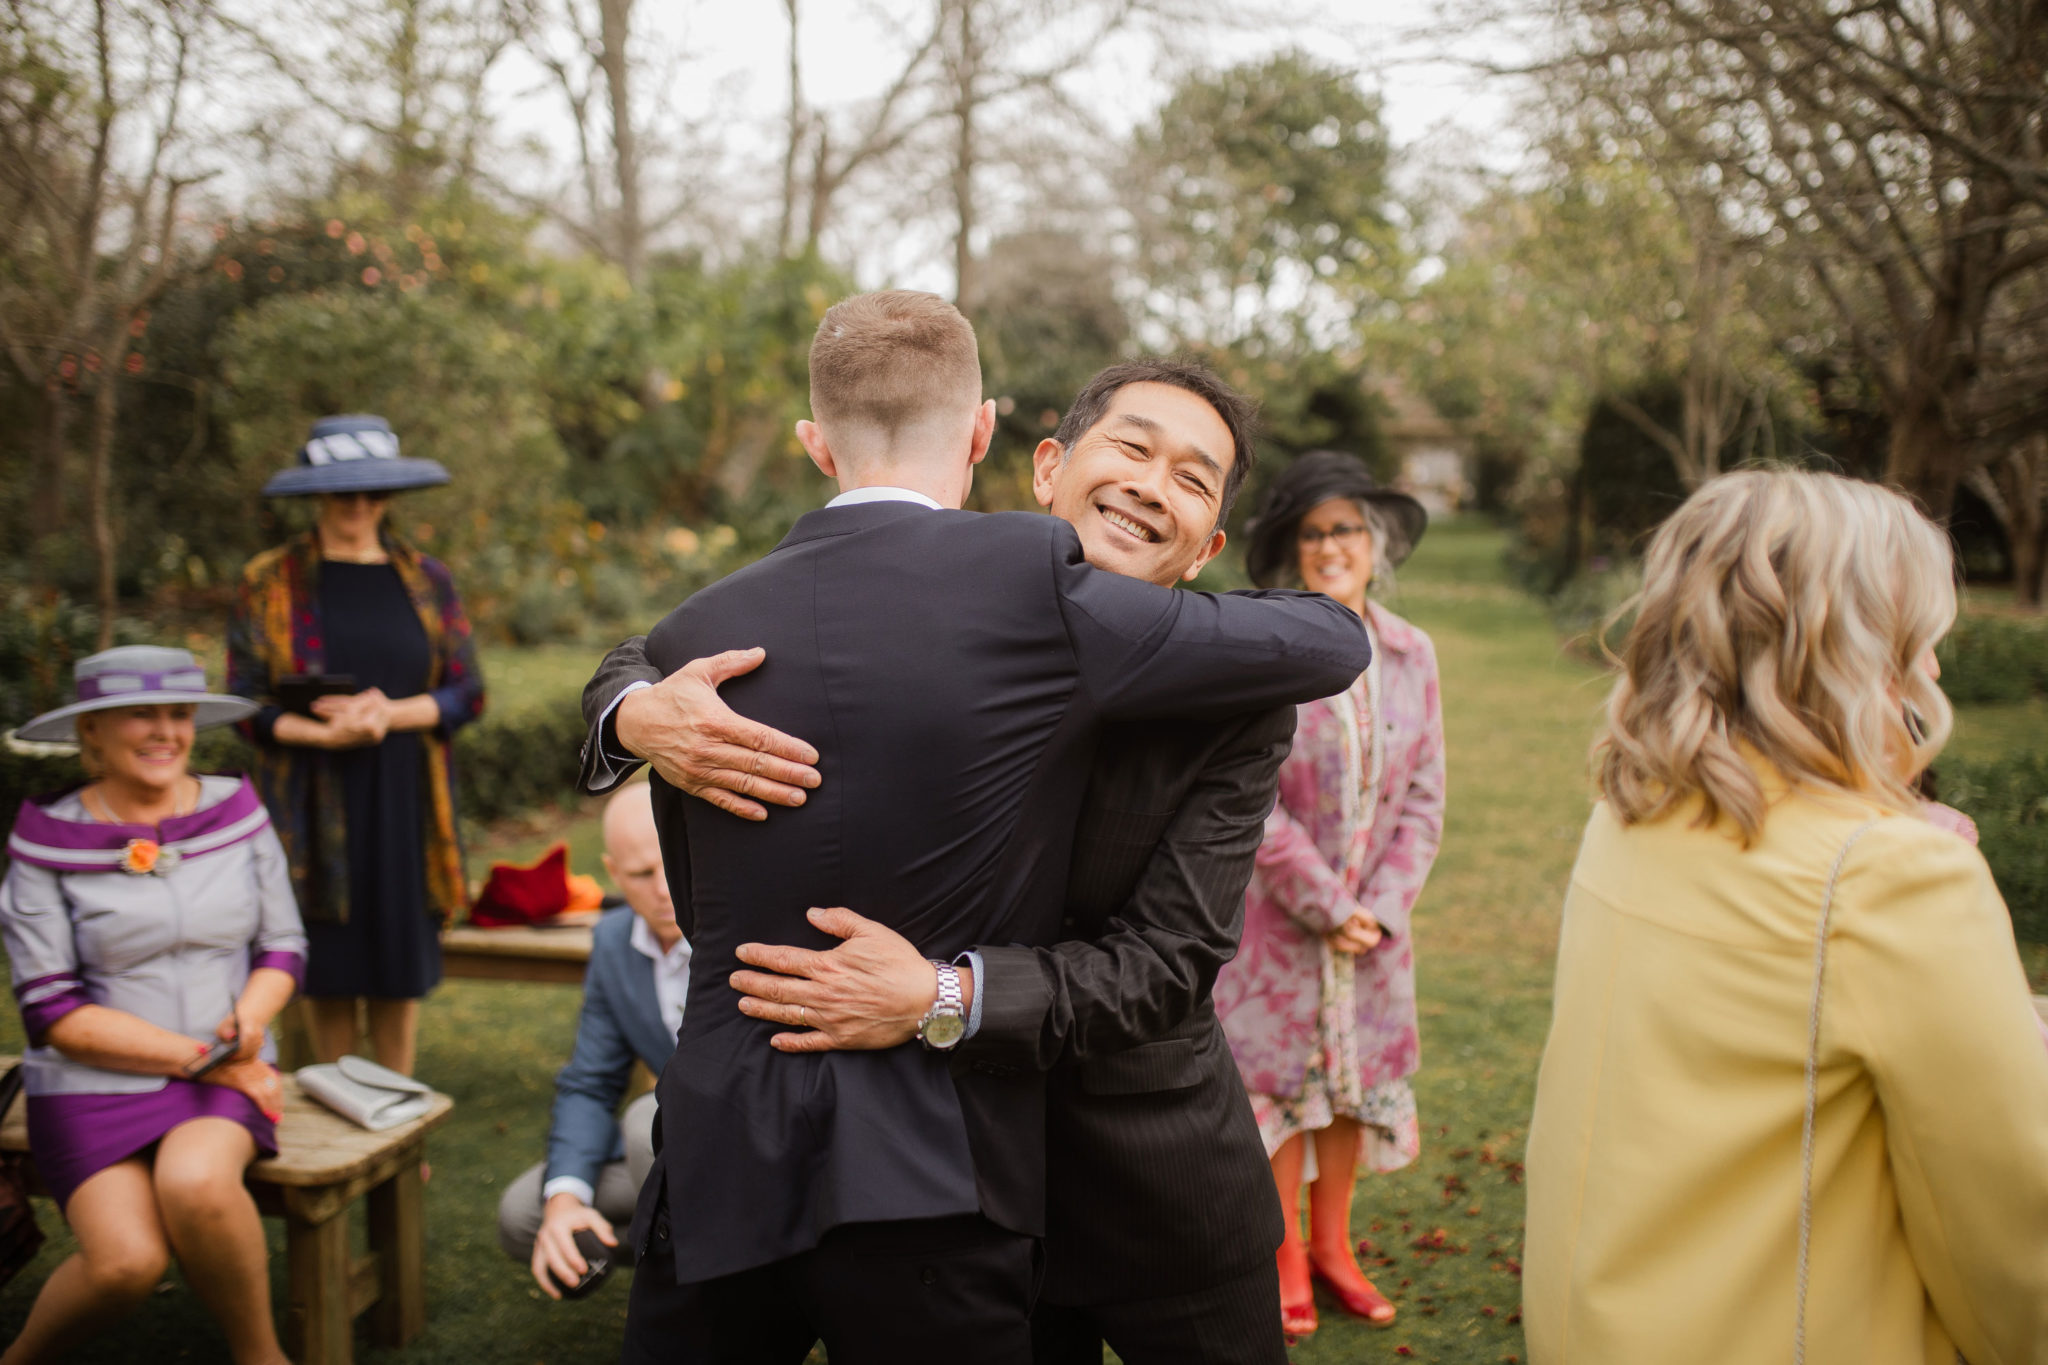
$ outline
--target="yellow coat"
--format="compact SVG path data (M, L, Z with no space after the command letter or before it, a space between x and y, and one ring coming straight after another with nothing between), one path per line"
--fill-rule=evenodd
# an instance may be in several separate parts
M1552 1026L1540 1074L1529 1142L1524 1322L1531 1365L1774 1365L1792 1360L1804 1085L1816 928L1829 869L1853 830L1878 815L1844 862L1833 909L1822 1012L1807 1343L1808 1365L1955 1365L2048 1365L2048 1062L2005 908L1978 851L1953 834L1846 799L1785 793L1780 783L1758 844L1744 852L1729 831L1695 828L1692 811L1625 829L1603 803L1592 814L1565 903Z

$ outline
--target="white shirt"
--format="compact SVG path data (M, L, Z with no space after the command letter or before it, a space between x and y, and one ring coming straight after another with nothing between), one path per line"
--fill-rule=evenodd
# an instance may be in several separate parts
M679 937L675 944L665 952L648 924L636 914L630 933L630 943L639 952L653 961L656 994L665 1028L672 1034L680 1030L687 998L689 967L693 949L687 939Z

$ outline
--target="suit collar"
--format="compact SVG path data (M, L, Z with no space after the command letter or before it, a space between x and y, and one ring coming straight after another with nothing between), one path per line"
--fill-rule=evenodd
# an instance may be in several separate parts
M916 503L889 500L863 502L816 510L799 517L777 549L830 537L868 531L905 518L929 515L930 510Z

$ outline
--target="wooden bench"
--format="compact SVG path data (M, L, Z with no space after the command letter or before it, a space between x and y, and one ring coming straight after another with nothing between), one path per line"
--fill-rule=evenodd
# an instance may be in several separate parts
M445 977L580 985L591 953L593 929L589 923L536 928L526 927L483 928L463 924L443 931L440 938Z
M278 1156L253 1163L246 1179L260 1211L285 1220L289 1293L283 1324L284 1349L301 1365L347 1365L353 1358L353 1320L368 1310L371 1341L381 1347L401 1347L416 1338L425 1322L423 1190L420 1175L427 1133L451 1113L453 1100L437 1093L426 1116L399 1127L377 1132L362 1129L306 1096L292 1076L286 1074ZM17 1102L0 1124L0 1153L27 1154L26 1102ZM349 1206L367 1196L369 1253L355 1257L349 1246ZM19 1058L0 1058L0 1075L18 1064ZM32 1160L23 1168L35 1184Z

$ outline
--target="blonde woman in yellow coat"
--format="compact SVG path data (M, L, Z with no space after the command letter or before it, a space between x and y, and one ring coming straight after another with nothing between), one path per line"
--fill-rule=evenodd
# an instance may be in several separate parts
M1936 684L1932 648L1954 619L1948 540L1899 496L1873 485L1797 472L1742 472L1706 484L1656 534L1596 760L1602 790L1566 898L1555 1004L1529 1142L1524 1324L1533 1365L1932 1365L2048 1363L2048 1063L2005 909L1981 856L1962 838L1924 822L1909 783L1946 740L1952 715ZM1809 1036L1818 1020L1809 1110Z

